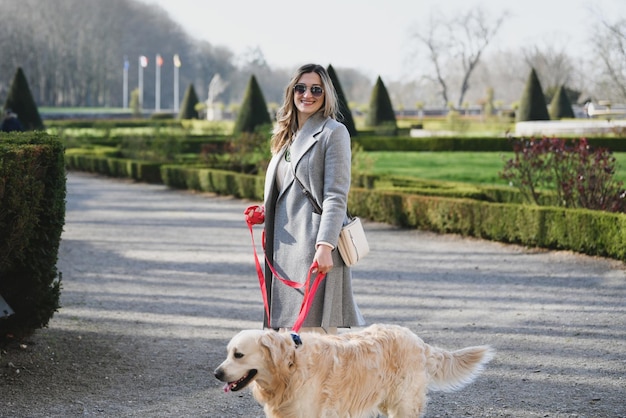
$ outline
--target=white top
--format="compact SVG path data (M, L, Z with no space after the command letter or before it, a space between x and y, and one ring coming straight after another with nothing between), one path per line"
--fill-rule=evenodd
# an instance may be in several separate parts
M291 162L286 161L285 154L289 153L289 145L287 145L281 152L282 157L280 159L277 166L276 178L276 182L279 189L282 193L284 185L284 180L288 172L291 168Z

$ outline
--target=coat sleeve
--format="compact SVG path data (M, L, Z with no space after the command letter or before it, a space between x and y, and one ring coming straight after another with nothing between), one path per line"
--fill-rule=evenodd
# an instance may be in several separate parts
M324 153L323 171L322 206L323 211L316 242L327 242L336 247L340 231L346 217L348 196L351 178L351 146L349 133L343 124L333 121L333 123L327 123L321 137Z

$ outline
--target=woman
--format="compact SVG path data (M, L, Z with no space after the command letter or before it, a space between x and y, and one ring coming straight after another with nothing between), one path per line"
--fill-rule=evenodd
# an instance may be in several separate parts
M325 273L326 277L318 289L312 306L303 324L303 331L312 328L335 334L337 327L363 326L364 321L353 298L351 283L351 269L345 265L336 248L340 231L347 218L347 199L350 186L351 164L351 143L349 133L344 125L336 121L338 102L334 87L325 69L321 65L310 64L300 67L286 88L284 102L277 114L277 122L271 141L272 158L268 166L265 182L265 251L269 261L281 278L304 283L310 268L315 261L318 267L312 274ZM303 290L289 287L276 279L266 262L266 285L270 316L265 318L265 326L275 328L291 328L298 316L303 297ZM303 189L310 191L310 199L303 193ZM315 209L316 204L321 208L321 213Z

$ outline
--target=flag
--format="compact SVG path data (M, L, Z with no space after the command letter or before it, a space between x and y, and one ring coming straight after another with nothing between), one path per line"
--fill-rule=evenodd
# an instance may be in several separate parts
M124 70L128 70L129 68L129 61L126 55L124 58Z
M176 54L173 56L173 60L174 66L178 68L181 67L182 64L180 58L178 54Z
M156 62L157 66L161 67L163 64L163 59L161 55L159 54L157 54L156 57Z
M144 68L148 66L148 59L147 57L142 55L141 57L140 55L140 66Z

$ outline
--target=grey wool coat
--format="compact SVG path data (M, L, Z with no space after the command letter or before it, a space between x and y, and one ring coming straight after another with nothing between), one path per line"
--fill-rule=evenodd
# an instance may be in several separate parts
M347 199L350 185L351 145L349 133L343 124L317 113L307 120L290 147L291 165L286 172L282 192L276 184L277 167L280 159L285 158L285 150L274 155L267 168L264 192L265 218L265 252L278 274L284 279L304 283L315 254L316 243L324 241L336 247L332 252L334 266L319 286L311 308L302 327L340 327L363 326L365 322L353 297L351 269L345 265L336 248L341 226L347 222ZM264 326L274 328L291 328L298 317L304 293L303 289L293 289L275 278L266 263L265 274L268 303L270 307L270 321L265 317ZM321 214L316 213L313 206L294 177L294 173L323 210Z

